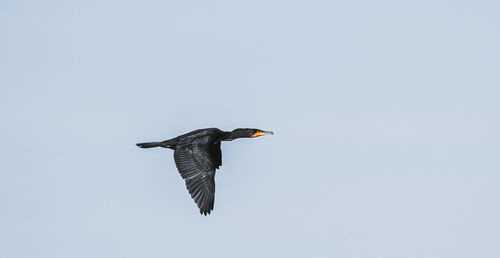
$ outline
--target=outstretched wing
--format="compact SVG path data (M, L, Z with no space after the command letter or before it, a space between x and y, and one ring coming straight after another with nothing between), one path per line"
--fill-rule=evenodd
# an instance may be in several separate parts
M214 207L215 185L215 170L221 165L220 142L214 144L211 142L209 137L203 137L184 145L181 141L176 147L174 153L174 157L176 165L183 179L185 180L188 191L200 210L200 213L205 215L210 214Z

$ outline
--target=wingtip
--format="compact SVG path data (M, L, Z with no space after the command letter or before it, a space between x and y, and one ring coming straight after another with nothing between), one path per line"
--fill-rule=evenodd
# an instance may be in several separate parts
M205 216L210 215L211 211L212 210L200 210L200 214Z

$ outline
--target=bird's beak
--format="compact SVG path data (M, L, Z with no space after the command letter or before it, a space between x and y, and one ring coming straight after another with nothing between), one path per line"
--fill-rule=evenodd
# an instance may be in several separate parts
M264 131L260 130L258 131L254 134L251 136L254 137L269 135L271 135L275 134L271 131Z

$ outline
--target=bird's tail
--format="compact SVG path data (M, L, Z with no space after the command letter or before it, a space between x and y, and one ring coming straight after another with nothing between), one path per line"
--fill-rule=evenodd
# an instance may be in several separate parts
M163 144L160 142L148 142L146 143L137 143L136 145L141 148L150 148L159 147L163 147Z
M172 140L168 140L160 142L155 142L137 143L136 145L141 148L151 148L158 147L169 148L173 149L176 143L176 139L170 139Z

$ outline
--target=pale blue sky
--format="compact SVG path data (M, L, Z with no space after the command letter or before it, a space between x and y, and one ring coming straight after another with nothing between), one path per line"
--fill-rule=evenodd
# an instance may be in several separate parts
M0 257L82 258L95 257L335 257L347 258L500 257L500 163L500 103L500 22L498 1L52 1L4 0L0 2L0 120ZM172 151L163 149L142 150L133 145L137 142L167 139L205 126L231 130L238 127L255 127L276 132L274 136L223 143L223 165L216 175L216 208L210 217L200 215L173 163Z

